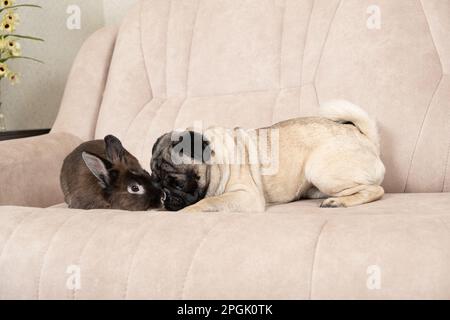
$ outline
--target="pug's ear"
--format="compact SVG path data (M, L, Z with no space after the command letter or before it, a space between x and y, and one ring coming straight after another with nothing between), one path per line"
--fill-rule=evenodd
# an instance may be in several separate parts
M113 135L109 135L104 138L104 139L106 147L106 151L107 159L111 162L116 162L121 161L124 157L126 151L125 150L122 145L121 141Z
M176 149L181 153L197 161L202 162L208 162L211 157L211 150L209 141L201 134L193 131L186 131L178 134L178 139L172 142L172 148Z
M108 169L111 165L111 164L97 156L83 151L82 156L83 160L88 168L91 172L97 179L99 183L102 188L107 188L110 184L110 178L109 174Z
M162 137L161 138L160 136L154 144L152 148L152 154L153 156L162 139Z

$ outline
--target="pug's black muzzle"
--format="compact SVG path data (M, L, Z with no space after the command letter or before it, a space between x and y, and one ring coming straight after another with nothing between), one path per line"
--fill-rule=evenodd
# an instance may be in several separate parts
M170 190L164 187L165 199L163 200L164 208L169 211L178 211L196 203L200 200L200 196L196 193L192 195L192 194L185 193L177 190Z

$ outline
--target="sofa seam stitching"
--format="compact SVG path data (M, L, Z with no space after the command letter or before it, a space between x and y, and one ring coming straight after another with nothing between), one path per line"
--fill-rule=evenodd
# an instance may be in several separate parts
M141 149L141 153L142 155L142 151L150 137L152 137L148 134L154 129L153 124L156 120L157 116L159 116L163 109L163 107L167 102L168 104L169 99L159 98L157 99L161 99L160 104L158 108L155 113L154 117L151 119L150 124L146 132L146 134L144 140L143 145ZM154 143L154 141L150 141L150 143Z
M97 127L99 122L100 114L105 98L105 93L108 87L109 81L109 75L112 68L112 64L117 43L118 35L118 29L114 35L114 39L112 42L111 50L107 58L107 65L105 69L105 73L102 79L101 92L100 97L98 97L99 103L96 107L95 116L95 121L93 121L93 126L89 131L89 137L94 140L97 132ZM52 128L50 132L53 132L53 128ZM64 132L63 130L58 132Z
M136 243L136 248L133 253L131 257L130 264L128 269L125 288L124 293L124 300L127 300L128 295L129 291L129 282L131 277L132 271L135 265L135 258L141 247L143 241L147 236L150 231L150 229L149 229L144 231L144 232L140 238ZM148 225L150 223L148 219L147 221L142 229L147 229ZM150 219L152 223L154 219Z
M55 231L48 243L47 248L44 253L38 278L37 296L37 300L40 300L41 288L41 282L44 268L46 261L47 256L54 240L57 235L60 231L72 218L76 216L77 215L73 214L70 216L62 223L60 225Z
M168 78L168 73L169 53L169 33L170 23L172 12L173 0L169 0L169 7L167 17L167 24L165 42L165 97L167 100L168 94L169 83Z
M405 181L404 187L403 189L403 193L405 193L408 186L408 183L412 168L412 167L417 150L420 138L422 137L424 126L427 119L433 102L436 94L439 89L440 86L443 78L443 75L441 75L440 79L437 84L436 88L435 88L427 107L423 118L422 121L418 136L417 137L414 146L409 165L409 167Z
M308 16L308 21L307 23L305 37L303 45L302 60L301 68L300 73L300 84L299 82L300 88L303 84L304 74L304 64L306 49L307 45L309 42L309 36L311 25L312 16L314 11L315 5L315 0L311 0L312 5L311 6L310 12Z
M140 45L141 53L145 70L146 77L152 98L154 95L153 90L150 79L149 71L146 58L145 56L145 52L143 44L143 33L142 22L144 10L143 11L144 2L145 1L141 0L140 3L139 25L139 31Z
M186 69L186 86L185 97L188 97L190 84L191 72L191 65L192 51L195 34L197 28L198 20L199 13L202 2L202 0L197 0L197 6L195 15L191 37L190 46L189 44L188 59Z
M446 162L444 170L444 175L442 188L442 192L444 192L446 185L447 176L450 162L450 140L449 140L447 149L447 155ZM447 125L450 129L450 111L448 112L447 121Z
M327 43L328 43L330 33L335 22L336 17L339 10L343 3L343 0L339 0L339 2L336 7L335 11L330 21L330 23L321 49L319 58L314 75L313 82L315 90L318 105L320 105L320 101L317 88L317 82L318 72L323 59L323 57Z
M147 106L154 100L156 99L152 98L148 100L147 100L136 114L132 120L131 120L126 129L124 135L125 139L127 139L129 134L129 132L131 129L131 128L142 113L146 110L146 106Z
M79 267L81 271L81 261L85 251L88 245L96 233L100 228L101 227L105 225L101 222L107 222L103 220L108 220L103 216L100 220L101 220L92 231L82 248L81 248L79 256L77 260L75 261L77 261L76 265L79 266ZM77 292L78 291L75 287L72 291L72 296L73 300L76 300Z
M310 83L305 83L304 85L298 86L289 86L278 88L271 88L256 90L250 90L238 91L227 93L210 94L202 95L192 95L188 96L188 98L195 99L210 98L219 97L225 97L232 96L249 94L256 93L260 93L275 92L279 90L287 90L302 89L300 88L307 86L315 84L312 82L308 82Z
M151 104L154 101L158 101L159 106L156 108L158 109L153 112L153 116L150 122L152 125L149 125L149 126L146 131L146 134L144 135L144 139L142 139L142 144L140 148L140 153L142 156L143 152L143 151L146 145L145 141L149 134L149 132L153 129L153 121L154 123L156 117L161 110L163 106L167 101L167 99L162 99L159 101L156 99L152 99L152 100L146 103L144 107ZM140 114L141 114L143 110L139 113ZM130 129L131 128L127 129L130 130Z
M326 220L322 225L318 234L314 248L313 261L312 259L311 272L310 285L309 296L309 300L312 300L313 283L314 277L314 272L315 268L316 260L317 253L322 235L326 225L328 224L329 220Z
M442 191L443 193L447 185L446 182L449 169L450 159L450 140L449 138L447 150L447 155L446 162L444 170L444 176L442 186ZM447 127L449 130L450 132L450 108L447 115ZM445 74L444 73L443 78L449 76Z
M193 266L197 257L198 253L210 234L226 219L222 218L213 225L210 229L204 236L202 240L199 243L193 254L191 261L184 278L181 295L181 300L184 300L185 295L186 287L188 280L193 268Z
M29 211L20 221L12 231L8 237L0 253L0 261L2 258L4 253L12 238L16 233L18 229L22 226L26 219L33 215L36 215L37 213L38 212Z
M444 66L442 60L441 53L437 46L433 32L422 0L418 0L419 3L425 19L430 36L432 42L436 53L438 57L439 65L440 63L441 77L437 89L439 88L442 81L446 73L444 70ZM448 169L449 160L450 152L450 145L449 143L447 154L447 156L444 169L444 174L442 186L442 192L444 192L446 184L446 180ZM432 99L430 103L431 104L437 91L436 89L436 91L433 95ZM408 179L411 168L412 167L409 168L407 179ZM404 193L407 187L407 182L406 180L405 186ZM413 159L411 159L411 163L410 165L412 166ZM414 149L415 153L416 149Z
M443 184L442 188L442 192L444 192L447 184L446 183L448 172L450 161L450 143L448 149L447 154L447 158L445 168Z
M277 107L280 97L282 93L282 92L281 88L276 95L274 97L274 101L272 111L272 116L271 116L269 125L273 125L275 117L275 110Z
M146 106L153 101L154 97L154 95L149 76L149 73L147 63L143 46L143 34L142 21L144 1L141 0L139 6L140 6L139 23L139 33L140 43L139 45L144 66L145 72L146 77L150 91L151 98L146 101L130 122L124 132L125 139L128 135L131 128L136 120L139 116L145 109Z
M172 124L173 129L177 129L176 127L178 120L180 117L180 113L184 106L187 101L188 98L186 96L180 103L180 107L179 105L178 110L174 119L173 126Z
M284 5L282 10L282 14L280 30L279 54L279 59L278 63L279 67L278 82L278 87L276 91L278 91L275 97L274 98L274 102L272 106L271 114L270 121L269 119L270 124L273 124L275 116L279 98L281 94L282 90L281 88L282 86L282 82L283 72L282 68L283 60L282 53L283 55L283 42L284 44L283 38L285 31L285 18L287 9L287 2L284 2ZM274 5L277 6L276 1L276 0L275 1Z
M198 0L197 3L197 7L195 16L194 21L188 55L188 60L186 68L186 85L185 94L182 101L181 102L175 117L174 120L172 127L175 128L180 117L180 113L184 106L189 96L189 92L191 73L191 64L192 50L195 33L195 31L197 27L199 11L200 11L201 3L202 0Z
M298 110L299 114L301 114L302 100L302 89L304 77L304 65L306 52L306 48L309 40L309 35L312 17L313 12L315 7L315 0L311 0L311 4L312 3L310 12L308 16L308 21L306 29L305 37L303 47L302 58L300 74L300 84L299 82L300 87L300 91L299 106Z
M422 0L418 0L419 4L420 4L421 10L424 16L431 39L436 53L438 57L439 65L440 63L441 74L445 73L444 72L444 68L441 58L442 60L441 56L440 51L439 51L434 38L430 23L424 7L423 4Z
M441 221L445 228L449 233L450 235L450 225L441 217L439 217L440 222Z
M283 10L282 11L281 24L280 29L279 56L279 64L278 85L278 89L281 90L283 74L282 66L283 62L283 47L284 43L283 39L285 32L285 18L288 4L286 3L288 2L284 2Z
M430 36L436 53L437 54L441 72L441 78L438 85L438 89L444 77L445 73L440 50L438 49L432 29L422 0L418 0L419 3L425 19ZM447 154L447 156L444 169L444 174L442 186L442 192L444 192L446 184L446 180L448 169L449 160L450 152L450 145L449 143ZM437 89L434 94L430 103L431 104L437 91ZM405 189L406 191L407 186L407 182L406 180ZM409 170L408 173L408 178L411 168L411 166ZM411 165L412 165L413 158L411 161ZM415 149L414 152L416 151Z

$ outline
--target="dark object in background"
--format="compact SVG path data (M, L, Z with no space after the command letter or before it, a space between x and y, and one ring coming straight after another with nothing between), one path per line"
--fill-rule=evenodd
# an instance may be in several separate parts
M26 138L44 135L49 133L51 129L37 129L35 130L30 130L10 131L0 132L0 141L4 141L18 139Z

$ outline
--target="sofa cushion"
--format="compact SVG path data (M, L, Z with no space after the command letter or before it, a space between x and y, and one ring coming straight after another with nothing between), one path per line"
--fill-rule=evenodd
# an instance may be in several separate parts
M61 209L42 209L11 207L0 207L0 298L57 298L76 299L95 298L117 299L128 298L147 299L186 298L254 299L385 298L433 298L450 299L450 249L450 194L391 194L383 201L349 209L319 209L316 201L304 201L270 208L268 213L256 214L211 213L190 215L161 212L134 213L108 210L85 211ZM80 288L71 286L73 277L80 275Z
M316 115L319 103L329 99L344 98L360 105L378 120L381 130L382 156L387 168L384 186L388 192L435 192L450 191L450 163L448 159L450 143L450 44L446 32L450 27L450 2L438 0L422 1L398 0L381 0L374 3L370 0L259 0L237 1L213 0L141 0L125 20L119 33L96 132L99 138L111 133L121 137L148 169L151 147L158 136L175 128L182 129L200 121L205 126L214 125L259 127L292 117ZM380 16L380 29L373 21Z
M319 207L322 200L304 200L286 204L275 205L267 208L267 212L272 213L285 213L308 214L323 214L327 213L333 216L352 215L393 215L398 214L419 215L450 214L450 193L411 194L405 193L403 194L385 194L381 200L359 206L333 210L325 210Z

